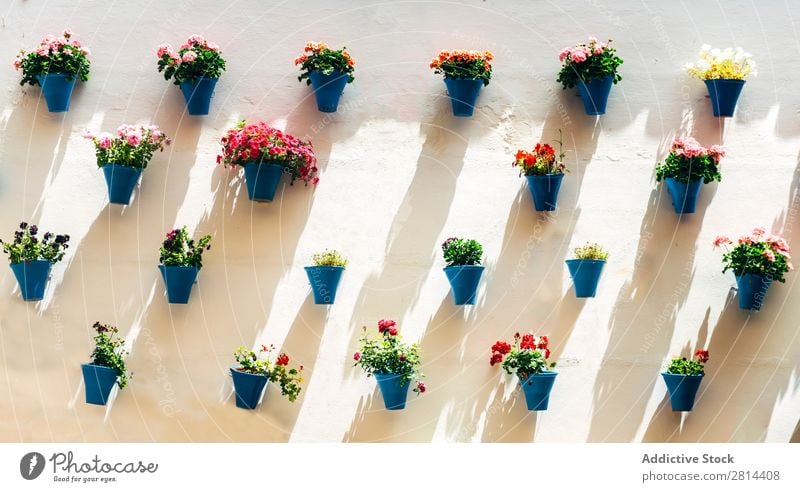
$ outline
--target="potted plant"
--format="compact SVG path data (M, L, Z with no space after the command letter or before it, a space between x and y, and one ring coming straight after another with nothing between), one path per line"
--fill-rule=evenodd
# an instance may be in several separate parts
M368 335L366 326L363 327L364 333L360 340L360 350L354 353L354 366L359 366L366 372L367 377L374 376L382 395L387 410L399 410L405 408L408 391L412 382L416 382L413 391L419 395L427 390L424 382L420 380L424 375L420 373L419 368L421 360L417 343L408 344L404 343L393 320L379 320L378 325L379 338L375 339Z
M483 249L481 244L474 240L450 237L442 244L442 248L446 265L444 270L452 289L455 305L475 304L477 288L484 268L481 264L483 255Z
M784 274L793 269L789 247L784 238L776 235L767 235L764 228L758 227L753 230L751 234L740 237L736 246L728 248L733 243L727 236L718 236L713 243L715 247L723 246L726 250L723 256L723 274L729 270L733 271L737 282L738 289L738 301L740 309L756 310L760 309L772 281L785 282Z
M73 35L72 30L66 29L60 37L48 35L42 39L39 46L35 51L27 53L22 49L17 55L14 61L14 68L22 71L22 78L20 84L40 85L50 112L67 112L70 105L71 95L77 80L88 81L90 62L88 58L89 50L76 39L72 39Z
M92 141L95 147L97 165L103 171L108 190L110 203L114 204L129 205L133 190L138 182L142 172L156 151L163 151L170 141L158 126L128 125L124 124L118 128L116 137L106 131L97 135L87 132L84 137Z
M307 85L313 85L318 110L324 112L336 112L340 97L347 83L351 83L355 80L353 75L355 63L348 51L344 48L337 50L332 50L323 42L309 42L305 45L304 54L296 58L294 64L300 66L301 72L298 81L306 80Z
M18 283L24 301L37 301L43 299L46 286L51 268L53 264L63 259L70 237L66 235L55 235L47 231L41 239L38 239L38 226L22 222L14 235L14 240L10 242L0 241L3 247L3 251L9 255L10 267L13 272Z
M529 190L533 199L536 211L554 211L556 207L556 202L566 167L563 161L564 156L561 130L559 130L559 153L557 157L553 147L545 143L537 143L532 152L521 149L517 151L513 165L519 167L520 176L526 176Z
M685 357L673 358L666 371L661 373L664 380L667 386L673 411L692 411L696 395L704 375L704 368L703 364L707 362L709 358L709 352L706 350L697 350L695 353L695 360L690 360Z
M168 303L187 304L199 271L202 267L202 253L210 248L211 235L202 236L198 241L192 240L188 233L185 225L179 229L174 229L168 233L160 249L160 262L159 269L167 289Z
M558 373L551 370L555 366L555 362L548 362L550 355L547 336L538 337L531 333L521 335L517 332L514 336L513 345L502 341L497 341L491 348L492 354L490 360L491 367L502 362L502 368L509 374L516 374L524 393L528 410L533 411L540 411L547 410L551 391Z
M318 184L316 157L310 142L306 142L272 127L263 122L247 124L243 120L221 138L222 154L217 156L217 163L227 167L238 166L244 168L245 177L249 200L269 203L273 200L283 174L289 174L292 185L298 178L306 183Z
M333 304L335 300L336 292L342 275L347 264L347 260L337 250L325 250L324 252L315 254L312 256L313 266L304 267L312 288L315 304Z
M443 74L448 93L450 97L454 116L463 117L473 116L474 107L481 87L489 84L492 72L492 67L490 63L493 59L493 54L488 51L460 50L444 50L439 53L437 57L430 62L430 66L436 74Z
M236 363L229 368L233 381L235 393L236 406L245 409L254 409L258 404L267 382L277 383L280 387L282 395L287 396L290 402L294 402L301 391L302 374L303 366L298 369L288 367L289 357L285 353L281 353L274 362L269 359L270 354L274 351L274 346L267 347L263 344L258 354L241 346L235 351L234 356Z
M598 284L603 268L605 265L609 254L598 243L591 244L587 243L586 245L574 248L574 258L566 260L567 265L574 285L575 294L577 298L595 297Z
M702 184L721 180L719 169L720 159L726 155L724 149L717 144L707 148L703 147L692 137L676 139L673 143L669 154L663 163L656 167L656 181L665 181L670 194L675 212L679 214L686 213L694 213Z
M195 34L189 37L176 53L170 44L162 44L157 51L159 73L163 71L165 80L174 79L174 84L179 86L187 103L188 113L192 115L207 115L209 111L210 101L219 78L226 67L218 45L205 39L203 36Z
M100 405L105 405L115 384L121 389L127 385L129 377L124 357L127 353L124 349L125 341L117 336L118 331L116 327L95 322L93 327L97 333L94 337L95 347L91 355L91 363L81 365L85 389L85 395L86 403Z
M699 54L700 58L697 62L687 64L686 69L689 74L704 81L707 87L712 104L713 116L718 117L732 117L739 97L745 83L745 78L750 75L757 76L756 67L751 54L745 52L741 47L724 49L726 50L713 49L708 45L703 45Z
M606 43L599 42L596 38L590 37L588 43L580 43L573 47L564 48L559 55L559 59L563 64L556 80L562 84L564 89L576 87L583 101L586 115L603 115L606 111L607 101L612 85L618 83L622 78L616 70L624 61L616 55L616 49L611 47L611 39Z

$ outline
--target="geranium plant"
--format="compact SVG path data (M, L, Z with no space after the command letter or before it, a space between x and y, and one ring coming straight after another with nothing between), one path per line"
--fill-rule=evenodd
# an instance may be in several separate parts
M658 182L666 178L673 178L679 182L686 183L702 179L704 183L721 180L721 175L719 171L720 160L726 155L724 149L718 145L713 145L707 148L702 146L693 137L677 138L671 146L670 152L665 161L656 167L656 178Z
M88 132L83 136L87 139L91 140L95 146L98 168L111 164L127 166L139 169L144 169L156 151L163 151L171 142L160 128L154 125L129 125L125 124L118 127L116 136L108 132L103 132L98 135Z
M309 86L312 82L309 74L314 71L319 72L325 75L330 75L335 72L340 72L347 75L347 82L350 83L354 81L353 75L355 63L349 52L344 48L337 50L330 49L326 43L309 41L305 46L303 55L301 55L294 60L295 65L299 65L302 73L298 77L299 81L305 80Z
M785 239L777 235L767 234L765 228L757 227L750 234L739 237L737 244L732 247L728 246L735 243L727 236L718 236L714 241L714 246L726 248L723 257L724 268L723 273L731 269L737 277L746 274L762 275L774 281L785 282L784 274L793 269L789 246Z
M188 233L185 225L179 229L174 229L168 233L160 248L160 261L163 265L170 266L188 266L198 268L202 268L202 256L203 252L210 249L211 235L206 235L195 241Z
M709 45L702 45L699 55L699 60L685 66L687 73L702 80L717 79L725 79L742 80L751 75L757 75L756 66L751 54L745 52L741 47L733 48L727 48L723 50L713 48Z
M492 354L490 360L491 367L502 362L502 368L509 374L516 374L523 381L532 375L542 373L555 367L556 363L548 361L551 353L548 347L548 336L542 336L538 337L531 333L522 335L516 333L512 344L498 340L491 348Z
M118 329L114 326L103 324L99 322L95 322L93 326L96 332L94 337L95 347L91 355L91 364L112 369L117 372L117 383L121 389L127 385L129 377L124 357L127 353L124 348L126 342L118 336Z
M222 153L217 156L217 163L226 166L244 166L249 163L276 163L284 167L284 172L290 175L293 183L296 179L315 184L320 180L317 176L316 157L310 142L306 142L270 126L263 122L259 122L248 124L243 120L232 129L228 130L221 140L222 148Z
M586 244L575 248L573 253L575 259L584 260L599 260L606 261L609 255L607 251L600 245L596 243L588 243Z
M18 229L14 234L14 240L10 242L0 241L3 247L3 251L8 254L11 265L40 260L55 263L63 259L70 239L69 235L63 234L53 234L49 232L45 232L40 240L38 236L39 230L36 225L25 222L21 222Z
M587 43L580 43L573 47L564 48L559 54L559 59L563 64L556 80L561 83L565 89L575 87L581 81L587 84L593 81L601 79L610 75L614 84L618 83L622 78L617 69L624 61L616 55L616 49L610 46L611 40L606 43L601 42L592 36Z
M688 359L685 357L674 357L667 368L667 373L671 374L693 376L700 376L704 375L704 368L703 364L709 360L709 351L700 349L696 351L694 355L694 359Z
M234 352L234 357L238 365L235 370L251 374L264 376L268 381L278 384L281 390L281 394L285 396L292 402L296 400L301 390L303 365L296 369L288 367L290 361L289 356L283 353L277 356L274 362L269 358L276 347L261 345L259 353L253 351L241 346Z
M71 80L77 79L88 82L90 63L88 57L90 53L88 48L84 47L77 39L73 39L73 32L69 29L65 29L61 37L47 35L41 41L39 46L32 52L28 53L22 49L17 55L13 63L15 69L22 71L22 78L19 84L41 85L40 77L50 74L67 74Z
M515 156L515 160L513 166L519 167L520 176L534 176L565 173L566 167L563 160L565 154L563 151L562 132L563 131L559 130L559 139L555 142L559 144L559 150L558 155L552 146L546 143L537 143L532 151L527 151L523 149L518 150Z
M430 63L430 68L434 69L434 73L444 75L444 77L454 79L478 79L482 80L484 86L488 85L492 74L492 67L490 62L493 60L493 54L488 51L464 50L443 50Z
M442 247L445 262L448 267L452 266L473 265L481 265L483 254L483 246L475 240L452 237L443 242Z
M366 373L368 377L377 374L393 374L399 377L400 385L410 382L416 382L413 391L419 394L426 391L425 383L420 379L425 376L419 371L421 362L418 345L414 343L408 344L404 343L394 320L379 320L378 325L379 338L375 339L367 334L367 326L363 327L364 334L359 340L360 348L353 356L355 366L360 366Z
M343 257L341 253L335 250L326 250L323 252L314 254L312 257L313 266L327 266L346 267L347 263L347 259Z
M174 79L174 84L179 85L185 81L195 81L201 77L214 78L219 78L226 67L219 46L200 35L195 34L189 37L187 41L175 52L170 44L162 44L157 51L159 73L163 72L165 80Z

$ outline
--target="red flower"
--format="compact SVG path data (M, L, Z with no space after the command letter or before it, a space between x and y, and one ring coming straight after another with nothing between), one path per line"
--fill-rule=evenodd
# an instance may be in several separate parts
M283 366L284 366L288 365L289 361L289 356L284 353L283 353L277 358L276 365Z
M524 334L520 343L520 349L527 349L531 350L536 349L536 345L535 336L532 334Z
M392 336L397 336L398 334L398 330L396 328L392 328L389 330L389 334Z
M383 319L378 322L378 331L381 333L388 330L393 327L396 326L396 322L392 320L387 320Z
M537 348L543 349L547 349L549 340L548 340L547 336L542 336L537 346Z
M498 353L503 355L508 354L511 350L511 346L509 343L498 341L491 347L492 353Z
M356 352L353 356L353 358L355 361L359 361L361 357L361 353L360 352Z
M399 361L403 362L407 360L407 356L406 355L401 353L398 357Z
M496 353L493 353L490 359L490 365L492 366L503 361L503 354L495 352Z
M708 361L709 357L709 352L706 350L698 350L695 352L695 356L700 362L705 363Z
M417 388L419 392L419 393L423 393L426 391L426 387L424 383L424 382L421 381L417 383Z
M267 352L268 350L268 349L265 344L264 346L262 343L261 347L261 351L263 352Z

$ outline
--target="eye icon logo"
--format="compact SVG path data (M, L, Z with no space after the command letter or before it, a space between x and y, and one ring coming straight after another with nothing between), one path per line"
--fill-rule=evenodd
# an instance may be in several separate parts
M33 480L39 477L43 471L45 466L45 459L43 455L37 452L30 452L23 456L20 462L20 473L25 480Z

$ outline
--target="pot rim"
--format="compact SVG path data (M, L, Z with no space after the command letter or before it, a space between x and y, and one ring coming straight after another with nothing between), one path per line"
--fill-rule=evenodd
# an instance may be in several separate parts
M607 260L593 259L583 259L571 258L573 259L568 259L564 261L567 263L583 262L598 263L607 263Z
M665 376L680 377L697 378L701 378L705 376L705 374L696 375L676 374L670 373L666 371L662 371L661 374Z
M262 377L268 380L269 380L266 375L262 374L256 374L240 370L241 367L242 366L238 364L234 364L230 366L230 370L237 373L250 376L257 377Z
M444 267L444 270L453 269L483 269L486 267L483 265L454 265L450 266Z
M52 261L42 259L38 259L36 260L24 260L20 262L16 263L11 263L10 261L9 266L12 267L18 265L24 265L34 263L47 263L51 265L52 267L53 263Z
M304 266L304 269L308 270L313 269L339 269L344 270L347 268L342 266L316 265L311 265L309 266Z

